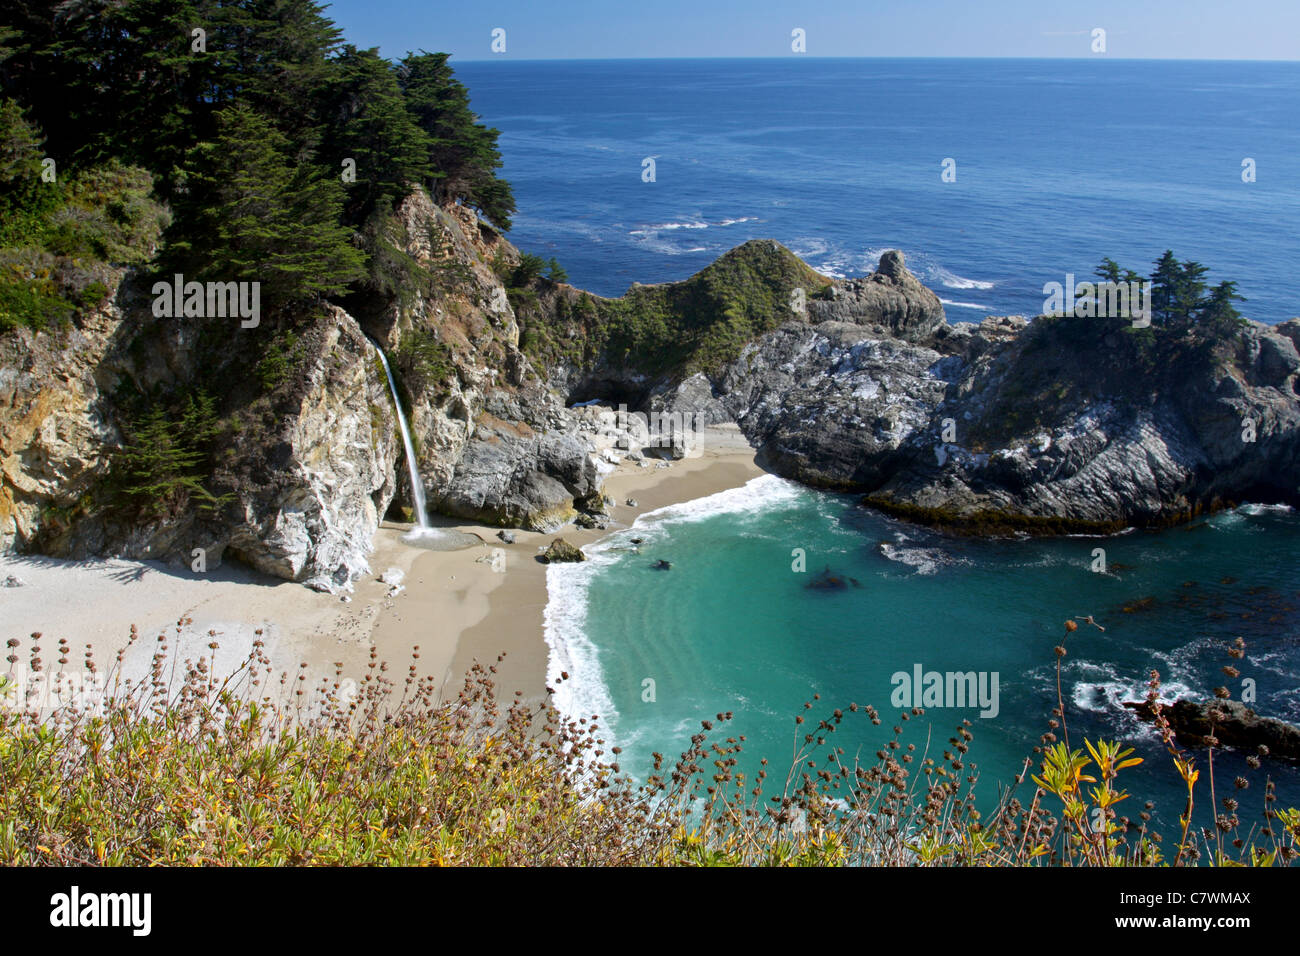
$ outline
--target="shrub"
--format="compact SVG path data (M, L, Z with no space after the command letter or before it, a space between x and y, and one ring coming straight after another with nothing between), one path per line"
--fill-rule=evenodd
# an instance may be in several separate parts
M111 474L114 490L144 518L173 517L181 513L193 498L202 510L214 510L223 505L230 497L213 495L204 485L210 472L209 446L219 427L213 398L201 389L186 396L171 409L156 401L142 405L126 424L126 441L114 457Z
M598 719L564 720L550 705L499 704L491 667L474 666L457 698L439 701L436 677L417 678L418 647L401 686L389 678L374 649L359 684L336 672L313 683L304 672L275 675L259 638L242 666L225 676L215 674L206 658L177 662L160 634L144 679L132 683L123 677L124 659L140 642L134 627L127 645L103 675L87 651L93 690L42 702L38 684L11 687L0 725L0 861L13 865L467 864L472 865L1069 865L1196 864L1208 853L1215 863L1288 864L1297 858L1300 812L1274 809L1271 783L1265 792L1265 826L1240 839L1237 801L1224 798L1219 832L1195 832L1186 823L1171 855L1148 828L1149 804L1134 822L1118 816L1121 774L1135 762L1117 741L1084 741L1087 753L1070 746L1063 699L1037 750L1043 755L1025 804L1018 795L1033 759L986 819L975 808L970 722L959 724L940 760L904 741L904 728L922 709L904 711L874 761L846 760L834 737L847 721L883 721L872 707L838 708L813 724L811 715L797 717L793 765L769 784L766 760L753 780L736 770L744 738L720 738L730 713L704 722L671 768L656 754L652 774L639 785L621 772L619 747L605 745ZM1199 775L1190 756L1175 748L1166 723L1163 737L1188 793L1187 821ZM32 634L31 673L39 673L42 635ZM17 666L20 640L10 639L8 662ZM67 640L58 641L61 665L71 656Z
M440 396L447 391L451 379L456 373L453 352L432 330L417 327L404 335L395 352L395 363L400 373L400 379L408 398L408 404L428 394Z

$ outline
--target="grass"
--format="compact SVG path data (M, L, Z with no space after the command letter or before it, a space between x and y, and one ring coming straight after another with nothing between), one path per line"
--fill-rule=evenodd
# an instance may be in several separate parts
M9 640L9 708L0 709L0 863L63 865L980 865L1289 864L1297 858L1300 812L1276 809L1272 782L1265 783L1262 821L1249 826L1239 817L1244 780L1234 781L1234 797L1215 799L1212 748L1207 756L1209 801L1221 809L1210 831L1190 826L1201 759L1179 750L1167 722L1160 726L1170 758L1188 793L1178 845L1166 848L1149 828L1151 803L1131 820L1119 814L1128 768L1138 762L1121 742L1100 740L1072 749L1059 684L1065 639L1057 649L1058 705L1034 753L987 818L975 809L976 768L969 763L970 721L958 724L939 757L906 741L906 726L924 710L900 711L890 740L867 762L847 758L835 735L852 721L880 724L886 716L856 703L815 718L816 695L795 720L797 754L788 769L746 776L737 769L745 738L724 735L729 712L705 721L675 763L656 754L652 773L640 784L624 774L597 718L563 719L553 708L498 701L493 667L475 666L455 700L439 701L434 679L417 676L418 647L404 679L395 680L373 650L363 679L309 678L305 668L275 675L259 639L240 668L219 678L205 659L178 661L159 634L147 673L133 683L123 676L125 654L141 642L134 627L127 645L102 674L87 645L79 692L44 701L39 683L17 687L20 640ZM29 672L44 673L40 633L31 635ZM71 646L60 640L56 673L73 678ZM1155 700L1160 680L1153 672L1148 700Z

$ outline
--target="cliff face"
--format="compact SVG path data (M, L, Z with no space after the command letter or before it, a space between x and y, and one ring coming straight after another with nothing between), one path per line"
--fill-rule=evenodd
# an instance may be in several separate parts
M229 554L276 576L333 588L365 570L370 537L395 493L394 468L398 453L391 400L371 348L353 319L333 306L297 325L290 380L242 403L246 368L266 341L235 336L214 349L191 325L152 317L136 289L120 286L106 306L80 317L72 329L35 335L21 328L0 344L0 545L71 558L105 554L134 558L157 558L192 567L215 567ZM221 379L229 379L235 404L216 439L208 487L230 498L222 509L209 514L190 501L161 514L135 512L111 487L111 463L124 446L127 397Z
M391 299L361 296L346 309L326 304L295 314L264 316L257 328L241 329L237 320L157 319L151 312L153 275L115 269L106 304L78 316L68 328L36 334L22 327L0 338L0 548L71 557L98 555L161 559L183 567L214 567L230 557L279 577L337 591L365 572L373 534L390 506L412 500L392 400L374 342L390 353L407 408L420 471L433 510L501 525L548 529L569 520L599 488L598 474L577 426L518 349L519 330L506 288L492 267L518 263L518 253L465 208L437 208L421 191L398 209L390 238L418 266L420 293ZM208 507L198 494L182 490L154 509L125 494L122 461L145 409L164 406L177 422L179 402L201 395L216 398L214 434L201 447L201 487L220 501Z
M1120 320L992 318L978 325L942 326L929 333L887 336L852 323L791 324L758 339L720 375L689 381L660 399L667 410L733 416L776 471L812 485L867 492L866 503L895 515L955 530L998 533L1019 532L1114 531L1131 524L1160 524L1243 499L1300 504L1300 357L1295 350L1296 321L1274 328L1251 322L1235 339L1217 346L1137 333Z
M404 295L360 294L342 304L265 317L257 329L240 329L237 321L155 319L146 290L155 276L117 270L108 301L57 332L14 331L0 338L0 547L74 557L101 554L162 559L188 566L234 558L274 575L336 591L364 573L372 535L388 510L412 500L391 397L373 342L388 352L408 414L420 473L432 511L490 524L550 530L601 504L601 460L619 456L595 418L565 405L596 398L637 409L691 414L698 425L736 421L776 472L818 486L864 492L868 503L900 516L958 530L997 532L1101 531L1173 520L1234 499L1300 503L1300 322L1250 327L1215 348L1101 319L989 319L977 326L946 324L941 304L891 251L869 277L831 281L773 242L750 241L684 282L634 287L617 300L597 297L561 283L518 277L519 253L464 207L439 207L417 192L398 208L388 238L412 266ZM203 495L190 486L151 510L123 493L122 462L146 409L214 396L213 426L201 447Z

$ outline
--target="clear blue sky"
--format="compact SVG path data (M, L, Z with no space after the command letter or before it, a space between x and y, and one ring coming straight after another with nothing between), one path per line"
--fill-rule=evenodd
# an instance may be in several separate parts
M783 2L771 0L336 0L326 11L344 30L348 41L363 47L378 46L385 56L397 57L413 49L448 52L460 60L659 57L756 57L791 55L791 30L805 30L807 56L1092 57L1092 29L1106 29L1106 56L1129 58L1238 59L1300 60L1300 0L888 0L831 0L827 2ZM494 55L491 46L493 29L505 29L506 53Z

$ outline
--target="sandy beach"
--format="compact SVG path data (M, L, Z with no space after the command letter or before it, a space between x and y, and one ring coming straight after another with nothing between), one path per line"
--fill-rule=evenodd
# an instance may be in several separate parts
M217 642L214 671L234 670L260 638L276 672L295 673L304 662L312 679L332 674L339 663L347 676L360 679L374 649L400 687L418 647L417 673L435 677L446 695L454 696L474 662L493 664L502 653L496 684L503 700L520 691L530 703L545 699L547 648L543 635L547 566L536 559L539 552L557 536L581 547L632 523L645 512L737 487L762 474L752 449L733 425L708 429L696 455L669 463L620 461L606 477L603 490L614 502L608 529L583 530L572 525L547 533L516 531L512 545L496 539L497 528L444 520L437 525L478 537L480 542L452 551L427 550L402 541L408 526L384 522L375 536L370 573L356 582L352 594L340 597L262 575L233 564L200 573L156 563L108 559L73 561L37 556L0 554L0 583L12 576L22 584L0 587L0 637L19 640L17 670L5 663L0 674L25 670L33 643L42 647L43 669L57 668L57 643L63 637L72 648L66 669L78 669L88 645L102 669L126 645L133 624L141 637L122 663L128 677L144 675L161 634L178 659L213 656L207 645ZM402 573L399 588L379 580L391 568Z

